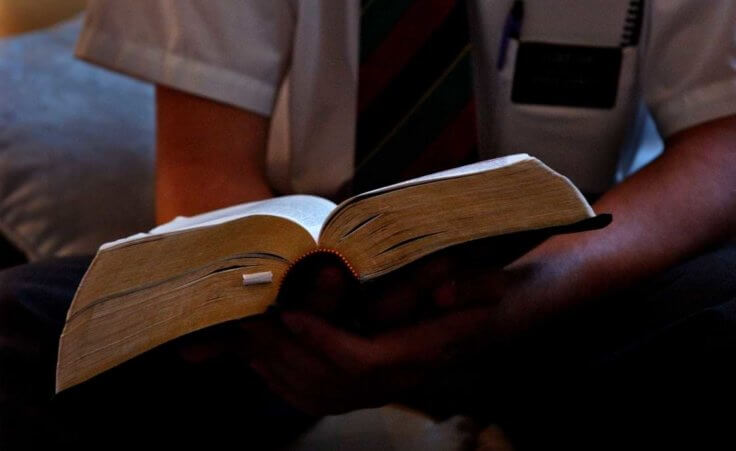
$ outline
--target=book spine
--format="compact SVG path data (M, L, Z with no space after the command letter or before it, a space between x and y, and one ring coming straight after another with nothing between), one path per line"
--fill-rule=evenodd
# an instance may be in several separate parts
M287 269L279 284L279 291L291 270L306 259L319 255L330 255L335 257L341 261L349 272L356 280L360 280L359 274L352 263L340 252L331 248L324 248L320 247L309 251L292 262Z
M351 325L355 316L357 289L360 281L358 272L348 259L337 250L329 248L318 248L304 254L293 262L279 281L278 296L272 309L304 309L322 316L335 324ZM315 284L322 276L322 271L327 268L334 268L341 272L342 283L339 284L345 292L331 292L329 296L320 296L325 293L310 292L310 290L319 289ZM353 302L346 302L349 298Z

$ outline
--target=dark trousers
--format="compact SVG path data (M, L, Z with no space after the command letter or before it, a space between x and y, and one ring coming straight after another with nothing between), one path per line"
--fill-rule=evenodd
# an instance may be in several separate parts
M529 335L508 346L487 365L481 362L458 375L448 378L453 388L446 388L451 410L467 409L471 415L502 424L518 449L648 449L736 449L736 245L732 244L696 257L630 289L622 290L604 299L591 300L573 310L552 318Z
M469 414L504 425L519 449L586 448L658 448L668 442L681 445L687 440L697 441L698 448L727 446L725 440L736 440L736 404L731 404L736 385L736 246L732 245L705 253L613 298L590 303L542 326L535 334L488 356L488 360L447 375L445 384L413 395L414 402L436 412ZM56 396L53 392L57 344L68 306L90 258L66 258L21 266L0 273L0 449L44 449L60 445L112 448L149 443L184 444L242 443L246 449L260 449L292 439L314 420L288 407L271 394L241 360L225 356L206 365L186 364L168 344Z
M58 340L71 299L90 261L89 257L78 257L20 266L0 273L0 450L65 448L72 445L77 449L143 449L158 444L170 449L177 446L232 447L243 449L262 449L274 447L295 436L311 424L313 419L290 408L269 392L243 360L224 356L210 361L207 365L186 363L172 345L164 345L87 382L54 396L54 378Z

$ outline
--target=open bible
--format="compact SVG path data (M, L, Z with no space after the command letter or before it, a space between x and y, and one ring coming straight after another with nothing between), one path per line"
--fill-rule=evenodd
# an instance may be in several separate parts
M527 231L546 231L550 234L605 226L608 219L601 221L571 182L531 156L519 154L457 168L360 194L338 205L316 196L296 195L239 205L188 218L180 218L150 231L102 245L81 283L70 308L60 341L57 371L57 391L71 387L170 340L213 325L262 313L277 300L282 280L297 261L306 262L313 253L331 253L339 257L355 278L362 282L382 276L441 249L479 239L516 234Z

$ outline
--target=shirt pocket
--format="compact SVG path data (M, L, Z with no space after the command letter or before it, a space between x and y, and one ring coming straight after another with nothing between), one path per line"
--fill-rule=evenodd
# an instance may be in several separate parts
M634 123L639 99L637 69L637 47L623 47L615 101L612 108L600 108L519 103L511 101L520 43L518 39L509 39L506 63L497 73L492 85L492 99L488 157L524 152L536 156L554 169L572 179L574 183L584 191L594 193L603 192L612 185L620 152Z

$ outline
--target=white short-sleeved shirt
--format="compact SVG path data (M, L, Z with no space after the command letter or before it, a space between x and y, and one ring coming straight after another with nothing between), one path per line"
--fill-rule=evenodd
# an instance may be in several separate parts
M639 0L526 0L520 39L508 41L506 64L500 70L497 65L505 22L513 0L470 0L477 72L476 97L478 103L481 153L487 157L520 152L531 153L573 180L584 191L601 192L612 186L619 157L632 150L641 100L648 107L661 134L666 137L694 125L736 113L736 2L729 0L645 0L642 35L637 45L620 46L627 18ZM274 117L269 153L269 173L274 186L282 192L306 192L329 195L352 176L358 71L359 0L91 0L76 55L109 68L215 100ZM568 46L621 47L622 57L615 104L611 109L522 103L511 100L519 41Z

